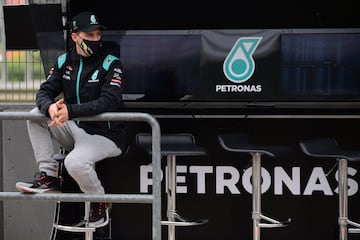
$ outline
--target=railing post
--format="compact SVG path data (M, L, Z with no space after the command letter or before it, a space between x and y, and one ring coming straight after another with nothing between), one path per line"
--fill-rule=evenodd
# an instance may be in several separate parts
M153 180L153 191L154 201L152 206L153 216L153 239L161 239L161 154L160 143L161 133L159 124L156 120L151 122L152 130L152 160L153 166L152 170Z

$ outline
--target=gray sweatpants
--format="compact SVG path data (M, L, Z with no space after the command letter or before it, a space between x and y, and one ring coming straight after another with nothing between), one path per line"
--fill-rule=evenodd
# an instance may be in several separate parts
M70 120L64 123L64 127L56 126L48 127L49 120L28 120L27 123L28 132L33 149L35 158L40 171L44 171L50 176L56 176L57 162L51 157L55 154L54 149L54 143L63 147L69 152L64 161L65 168L78 184L81 190L85 193L100 194L104 193L104 189L98 177L94 167L95 163L106 158L115 157L121 155L121 149L111 140L103 136L97 135L91 135L87 133L81 128L78 127L74 121ZM40 112L36 107L32 112Z

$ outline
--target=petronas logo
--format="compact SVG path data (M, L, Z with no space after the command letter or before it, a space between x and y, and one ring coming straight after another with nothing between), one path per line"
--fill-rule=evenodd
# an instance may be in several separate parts
M241 83L246 81L253 75L255 68L255 64L254 60L252 56L259 44L263 37L240 37L236 42L226 58L223 65L223 71L228 80L235 83Z

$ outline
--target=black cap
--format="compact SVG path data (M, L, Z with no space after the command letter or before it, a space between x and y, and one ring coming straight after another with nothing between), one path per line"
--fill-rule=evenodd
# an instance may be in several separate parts
M99 29L104 29L106 28L102 25L100 23L97 16L94 13L90 12L82 12L73 17L73 18L70 23L70 31L73 32L83 31L84 32L89 32L96 29L101 28Z

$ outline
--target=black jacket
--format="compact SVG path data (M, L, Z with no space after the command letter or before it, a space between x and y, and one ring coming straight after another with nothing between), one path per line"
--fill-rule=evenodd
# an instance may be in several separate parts
M36 102L37 106L42 113L48 116L48 109L51 104L55 102L58 96L62 93L69 112L69 120L78 117L89 116L107 112L119 112L124 111L124 105L122 99L123 83L121 63L119 59L119 46L111 42L103 42L102 51L97 55L85 58L77 54L75 48L59 56L56 64L50 71L46 81L42 83L36 97ZM123 123L116 121L77 121L78 125L90 134L97 134L105 136L112 140L123 150L126 140L126 129Z

